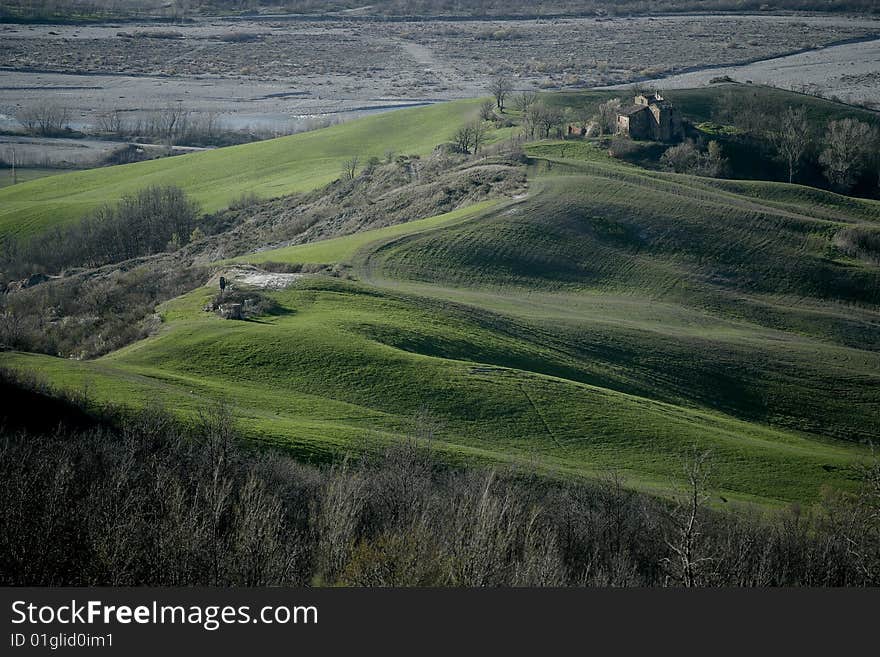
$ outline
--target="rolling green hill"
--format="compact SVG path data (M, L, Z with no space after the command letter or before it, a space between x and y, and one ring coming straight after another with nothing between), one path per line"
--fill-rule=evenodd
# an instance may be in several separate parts
M384 157L387 152L424 155L452 136L458 126L477 113L478 101L460 101L376 115L324 129L266 141L132 164L68 173L0 189L0 239L7 235L27 236L51 226L74 221L99 205L117 200L148 185L174 184L180 186L200 202L206 211L214 211L225 207L234 199L246 193L264 197L275 197L317 188L339 177L342 162L356 154L364 163L371 156Z
M825 486L847 488L854 478L849 466L868 454L861 442L880 439L880 266L837 251L834 237L847 226L880 226L880 204L791 185L713 180L646 171L613 160L587 144L545 143L530 147L529 196L488 203L425 220L315 243L260 252L239 261L347 265L355 281L314 274L271 296L280 304L276 313L249 321L225 321L201 310L214 291L203 287L163 306L164 325L159 334L95 361L79 362L25 354L3 353L0 364L36 369L58 386L86 388L93 400L140 404L162 401L185 415L197 414L214 399L226 399L249 437L283 446L306 458L325 459L348 449L368 449L419 430L428 431L447 458L506 464L567 477L594 477L610 469L621 469L632 487L666 492L680 474L682 456L695 446L711 450L718 498L775 503L816 501Z

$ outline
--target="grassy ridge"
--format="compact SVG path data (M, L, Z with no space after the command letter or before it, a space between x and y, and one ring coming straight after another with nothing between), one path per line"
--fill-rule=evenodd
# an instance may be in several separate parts
M27 168L25 169L17 169L15 179L16 183L21 183L63 173L57 169ZM0 170L0 189L14 184L11 168L4 168Z
M560 326L561 342L573 350L639 371L633 378L640 393L654 397L675 394L743 417L852 440L877 439L878 383L880 336L876 331L880 269L870 262L855 262L834 249L833 238L846 223L826 219L827 207L813 215L797 205L781 211L778 199L797 192L785 186L766 201L753 195L706 194L713 183L701 179L638 172L609 162L606 172L588 165L589 174L544 177L544 189L530 201L484 220L399 240L369 254L370 270L406 289L471 303L510 314L533 313L537 296L544 316ZM859 202L865 217L877 218L879 203ZM827 389L847 390L846 398L827 394ZM543 145L538 153L569 146Z
M209 211L219 210L244 193L253 193L261 197L272 197L314 189L338 177L342 162L356 154L364 161L371 156L383 157L387 151L410 154L427 154L438 144L449 139L460 124L477 112L477 101L461 101L380 114L324 129L272 140L126 165L68 173L0 189L0 239L6 235L26 236L55 225L76 220L103 203L111 202L151 184L173 184L181 186Z
M226 398L248 436L283 446L305 458L324 459L346 449L369 448L411 433L415 417L427 418L438 446L450 459L514 464L532 470L590 477L612 468L622 469L633 487L664 493L681 471L681 457L694 446L712 451L718 492L725 498L773 503L816 501L825 486L845 488L852 484L850 465L867 454L860 442L880 440L880 269L875 263L843 254L834 239L844 227L880 224L880 204L793 185L715 180L642 170L614 160L585 142L546 142L530 147L529 197L468 207L428 219L310 244L258 252L237 261L348 265L355 282L314 275L272 295L281 310L250 322L225 321L201 310L214 291L204 287L162 306L164 326L157 335L90 363L21 354L0 354L0 364L37 369L61 387L87 387L94 399L139 405L160 399L184 415L196 415L209 399ZM422 126L420 134L441 133L441 126Z
M358 251L372 244L403 235L410 235L471 219L477 214L499 204L499 200L489 200L433 217L362 232L332 239L264 251L239 257L233 261L257 264L273 261L294 264L349 264Z
M274 295L287 311L259 322L226 322L199 311L209 292L203 289L174 302L166 309L170 331L95 362L75 363L22 355L6 357L7 364L39 367L54 380L73 387L87 382L94 399L162 400L185 413L195 413L206 398L222 396L231 402L244 430L253 437L288 446L300 455L321 458L337 449L390 440L412 429L412 418L421 413L431 418L440 448L453 458L519 463L568 475L594 476L606 468L624 469L634 486L659 491L679 472L681 455L692 445L713 449L717 456L720 488L728 498L783 500L815 499L822 484L847 485L846 465L854 455L853 448L734 419L710 410L686 408L564 378L577 365L553 348L459 308L444 308L420 298L378 291L350 283L316 280Z
M849 464L866 454L857 443L878 436L880 354L863 339L877 322L878 267L847 260L832 250L835 231L853 222L875 222L880 204L822 196L790 186L740 184L641 171L582 145L547 143L529 149L534 159L529 197L514 203L473 207L426 220L300 246L262 252L241 260L351 265L362 283L315 277L273 295L283 310L257 321L228 323L200 310L212 292L202 288L163 307L166 326L159 335L91 363L75 363L24 355L5 355L3 363L37 368L65 386L87 383L96 398L138 403L161 399L185 414L195 414L207 399L227 398L250 436L284 446L306 458L326 458L342 449L365 447L406 435L417 415L429 416L439 446L450 458L514 464L567 476L593 476L609 468L623 469L634 487L663 492L680 471L680 456L693 446L713 450L719 492L727 499L781 502L816 500L823 486L848 487Z

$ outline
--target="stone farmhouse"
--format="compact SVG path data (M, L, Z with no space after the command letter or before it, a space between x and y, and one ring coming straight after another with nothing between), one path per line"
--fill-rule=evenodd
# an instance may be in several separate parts
M683 135L682 121L677 109L659 93L635 95L634 104L619 111L617 118L617 130L619 134L628 136L634 140L675 141L680 140Z

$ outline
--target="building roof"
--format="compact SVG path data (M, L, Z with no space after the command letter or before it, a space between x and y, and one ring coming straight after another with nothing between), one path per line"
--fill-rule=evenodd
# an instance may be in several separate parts
M632 105L627 107L621 108L618 112L619 115L627 116L631 116L639 112L643 111L648 110L648 106L644 105Z
M644 99L648 104L652 104L665 102L664 98L660 93L654 92L655 93L643 94L638 94L636 97L636 101L640 98Z

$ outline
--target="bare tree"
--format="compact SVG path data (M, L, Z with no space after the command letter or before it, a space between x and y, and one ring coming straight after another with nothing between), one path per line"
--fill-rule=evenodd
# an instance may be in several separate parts
M511 80L505 76L501 75L494 78L491 84L490 90L495 99L499 111L504 112L504 103L507 96L511 93L513 88Z
M354 180L357 174L357 172L360 162L358 155L354 155L343 163L342 168L342 172L344 180Z
M470 152L471 140L471 134L469 126L466 125L459 128L453 137L453 143L457 152L462 153L466 153Z
M339 575L350 558L356 543L359 520L364 504L364 491L365 483L360 473L350 473L348 459L345 459L339 468L333 469L325 485L321 506L313 511L313 521L318 539L318 573L324 583L333 583Z
M188 121L188 135L180 135L187 137L191 140L211 141L218 137L220 132L220 113L213 111L207 111L201 113L195 114L192 119Z
M69 108L50 102L42 104L26 106L19 111L16 118L30 135L53 136L63 132L69 128L70 114Z
M672 555L663 559L663 563L672 581L689 588L699 586L703 581L703 571L705 566L712 561L712 557L703 555L702 517L709 497L710 459L710 451L699 451L695 448L684 463L685 485L668 517L669 528L665 537L665 542Z
M531 106L523 113L522 120L522 129L523 135L527 138L535 138L537 130L537 122L540 112L539 105L536 104Z
M538 96L536 92L532 91L524 91L514 96L513 101L513 105L515 109L524 114L531 106L537 102Z
M599 104L597 113L596 122L599 126L600 134L610 134L616 132L617 121L617 117L622 104L620 98L614 98Z
M867 581L875 585L880 582L880 461L875 453L869 463L859 466L858 471L862 485L852 505L849 521L846 526L850 530L844 532L848 552Z
M767 117L773 110L764 98L759 97L757 93L752 91L744 92L740 89L726 91L719 96L713 115L718 123L735 126L746 134L757 137L763 137L767 128Z
M692 140L688 140L679 144L672 146L665 151L660 159L660 163L665 167L677 173L693 173L699 166L701 154Z
M718 177L723 176L727 169L728 161L723 155L723 146L717 141L714 140L709 142L706 153L701 156L701 164L698 174L711 177Z
M481 121L475 121L470 124L471 136L471 140L473 147L473 152L475 156L478 153L485 140L487 130L486 129L486 125Z
M826 177L834 186L843 191L848 191L857 181L870 154L871 145L876 141L876 129L866 123L850 118L830 122L825 135L825 147L818 159L824 168Z
M561 123L563 119L563 112L558 108L548 106L542 103L537 103L530 106L524 117L524 127L530 136L544 139L549 138L554 127L558 127Z
M485 121L490 121L494 119L494 104L490 99L481 104L480 111L480 118Z
M170 147L187 134L189 127L190 110L185 107L181 102L176 103L171 103L162 109L154 113L152 124L152 129L155 135Z
M686 140L667 149L660 158L660 163L666 168L677 173L692 174L711 177L719 177L725 172L728 162L723 156L723 150L721 144L714 140L709 142L706 152L702 152L692 140Z
M788 182L792 183L799 165L810 146L812 141L811 129L804 108L798 108L788 107L779 118L770 134L772 140L782 160L788 165Z
M98 116L97 127L100 132L118 137L122 137L126 132L123 114L123 110L117 109L113 109Z
M477 153L480 147L485 142L486 126L482 121L477 120L469 123L461 127L455 134L453 138L453 142L457 151L461 153Z

